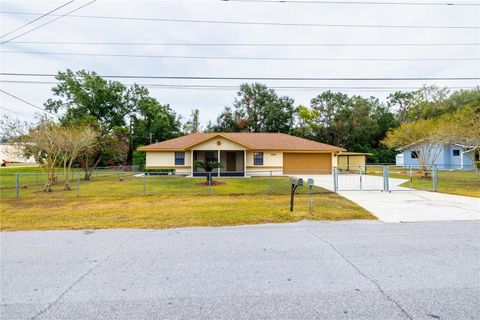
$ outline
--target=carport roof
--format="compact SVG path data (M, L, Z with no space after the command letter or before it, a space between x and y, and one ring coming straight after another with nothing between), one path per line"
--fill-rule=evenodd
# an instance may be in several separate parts
M224 138L241 145L250 150L267 150L290 151L323 151L334 152L345 151L345 149L331 145L310 140L281 133L249 133L243 132L241 133L197 133L176 138L156 143L146 146L138 148L138 150L145 151L158 151L189 150L201 143L216 138Z

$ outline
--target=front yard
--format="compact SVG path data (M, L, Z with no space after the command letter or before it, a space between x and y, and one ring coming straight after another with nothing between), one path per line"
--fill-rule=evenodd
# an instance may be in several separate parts
M41 193L42 183L21 184L20 199L15 200L15 189L9 184L2 184L1 194L2 200L1 231L24 230L77 229L112 228L165 228L199 226L217 226L268 223L292 222L304 219L321 220L376 219L369 212L350 201L338 195L317 187L313 188L313 213L309 213L308 187L299 188L295 201L295 214L289 213L289 178L283 177L271 178L236 178L214 179L225 184L211 187L199 184L205 180L170 176L141 178L128 174L105 174L94 177L93 181L81 181L80 188L76 191L76 184L72 183L73 190L63 192L61 182L57 185L52 193Z

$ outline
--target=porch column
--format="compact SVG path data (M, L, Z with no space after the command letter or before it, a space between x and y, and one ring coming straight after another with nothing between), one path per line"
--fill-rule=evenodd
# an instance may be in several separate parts
M193 173L194 169L193 167L194 159L193 161L194 157L193 155L194 153L193 148L191 151L191 175L193 178Z
M246 150L244 150L244 177L246 177L246 161L247 159L246 154Z
M221 152L219 148L218 150L218 154L217 156L218 162L221 162ZM219 168L218 167L217 172L218 177L220 177L220 172L221 168Z

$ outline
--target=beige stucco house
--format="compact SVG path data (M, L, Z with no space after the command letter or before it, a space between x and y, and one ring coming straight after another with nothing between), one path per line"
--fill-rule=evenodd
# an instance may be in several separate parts
M223 162L224 167L213 172L219 176L247 176L270 175L280 175L292 173L306 173L327 174L331 173L332 168L337 166L338 155L346 149L281 133L197 133L137 148L146 152L146 169L175 169L176 173L195 176L203 174L201 169L194 168L194 160Z

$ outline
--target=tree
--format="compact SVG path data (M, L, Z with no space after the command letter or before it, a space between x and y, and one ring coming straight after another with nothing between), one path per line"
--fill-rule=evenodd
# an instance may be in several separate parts
M191 111L191 114L190 119L185 122L183 126L183 133L188 134L190 134L200 132L201 128L199 118L199 109L195 109Z
M82 164L85 172L85 179L90 180L92 170L102 162L107 163L113 161L127 161L135 144L147 144L151 132L158 139L169 138L177 132L179 123L174 113L166 106L160 105L154 98L150 97L147 88L135 84L127 87L123 83L103 79L94 72L90 72L83 70L75 72L68 70L64 72L59 72L56 78L59 82L52 90L54 98L48 99L45 105L46 110L61 113L60 121L62 125L90 126L99 133L97 144L82 154L78 161ZM131 122L132 132L126 129L127 121ZM132 136L131 141L128 136Z
M59 136L58 139L58 147L60 150L63 166L64 174L64 190L70 190L70 176L71 168L75 160L79 157L81 153L89 150L96 144L98 133L90 127L86 126L84 127L61 127L58 131Z
M420 168L426 177L427 174L427 168L435 162L443 150L443 148L448 138L448 133L445 132L439 120L435 119L426 119L408 123L404 123L397 128L390 130L385 138L382 142L383 143L390 148L403 149L415 147L417 153L418 161Z
M200 168L204 169L207 173L206 177L207 181L206 184L208 184L213 181L212 172L215 168L216 169L224 168L223 163L215 161L198 161L198 160L194 162L194 168Z
M144 99L139 106L138 110L132 114L132 146L134 150L141 145L147 145L158 141L162 141L177 137L181 135L180 124L179 118L169 105L161 105L155 98Z
M327 91L312 99L310 107L299 106L298 111L298 124L295 129L294 133L303 137L339 146L346 148L352 151L367 152L372 152L378 148L382 148L379 142L390 128L397 126L397 122L393 113L377 99L373 98L365 98L358 96L349 96L345 94ZM395 155L391 152L382 152L381 158L375 156L374 161L391 162Z
M236 132L240 131L255 132L277 132L290 133L294 125L294 120L295 113L294 100L286 96L279 97L273 89L269 89L266 85L258 83L249 84L245 83L241 85L236 98L233 103L233 108L226 107L222 114L218 117L216 125L209 127L210 131L217 131Z
M462 145L465 153L470 156L470 157L474 165L476 160L480 155L480 103L475 107L469 106L461 109L451 115L441 117L440 129L444 132L446 138L445 143ZM478 175L479 173L479 168L475 166Z

